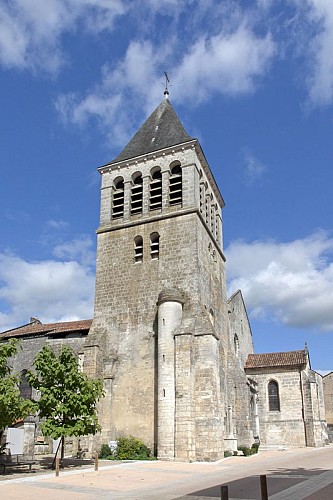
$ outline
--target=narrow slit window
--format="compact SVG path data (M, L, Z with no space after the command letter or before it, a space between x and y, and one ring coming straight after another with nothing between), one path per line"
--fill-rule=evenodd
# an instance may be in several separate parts
M150 245L151 259L159 259L159 241L160 237L158 233L152 233L150 236Z
M206 195L205 200L205 220L207 224L209 224L210 214L210 208L209 210L210 204L210 200L209 195Z
M133 183L131 190L131 215L134 215L142 213L143 201L143 181L141 173L134 178Z
M205 187L204 183L201 183L200 186L200 194L199 192L200 198L200 212L203 213L204 211L204 207L205 191Z
M115 188L113 192L112 203L112 218L115 219L122 218L124 214L124 183L122 178L116 180L114 186Z
M273 380L271 380L268 385L268 393L269 411L280 411L280 402L279 391L279 387L277 382Z
M219 219L217 215L216 214L215 223L215 233L217 242L220 243L220 236L221 238L220 234Z
M150 196L149 201L150 199L149 209L152 210L161 209L162 207L162 177L161 170L159 169L152 174L152 176L150 184Z
M213 235L215 231L215 206L212 202L211 207L211 215L210 219L211 225L211 231Z
M234 337L234 349L236 357L240 356L239 355L239 339L237 334L235 334Z
M172 205L181 204L182 202L182 170L180 166L181 165L175 165L171 170L171 174L169 180L169 204Z
M142 262L143 260L143 239L141 236L137 236L134 240L134 261L137 262Z

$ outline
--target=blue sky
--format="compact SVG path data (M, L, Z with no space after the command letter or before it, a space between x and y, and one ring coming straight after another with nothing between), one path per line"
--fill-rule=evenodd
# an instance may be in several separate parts
M308 342L313 369L333 370L333 239L332 228L333 147L332 134L333 108L333 2L329 0L256 0L251 1L169 0L3 0L0 5L0 150L1 172L0 195L1 232L0 249L0 330L26 323L34 315L44 322L90 318L93 313L95 237L99 214L99 175L95 169L114 158L145 119L163 99L163 71L167 69L171 82L170 99L188 133L199 139L226 203L223 216L229 293L242 289L250 318L257 352L300 349Z

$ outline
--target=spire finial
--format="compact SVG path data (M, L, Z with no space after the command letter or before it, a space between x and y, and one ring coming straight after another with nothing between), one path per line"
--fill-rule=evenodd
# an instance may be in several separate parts
M168 83L170 83L170 80L169 79L166 71L164 71L165 79L165 88L164 93L165 99L168 99L169 94L168 87Z

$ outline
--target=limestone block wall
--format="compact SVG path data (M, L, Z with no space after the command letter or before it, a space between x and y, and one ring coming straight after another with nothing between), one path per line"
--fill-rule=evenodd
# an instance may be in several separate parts
M265 368L251 369L246 369L247 375L255 380L258 385L258 402L260 433L259 432L261 445L275 447L288 447L292 446L301 447L306 445L305 428L303 417L304 410L301 374L298 369L274 368L267 369ZM277 381L279 387L280 407L280 411L270 411L268 400L268 384L271 380Z
M239 360L234 355L232 351L228 356L227 380L226 405L231 407L232 413L232 420L233 436L239 446L251 446L254 441L254 424L252 418L250 405L251 401L251 395L250 388L245 375L244 371L239 364ZM226 411L226 418L230 418L229 417Z
M333 442L333 372L331 372L323 377L323 388L324 398L325 412L327 424L328 432L328 438L330 442Z
M156 369L157 303L159 292L165 288L174 287L181 291L187 298L196 293L198 279L196 249L195 213L173 218L140 224L100 234L98 240L97 270L95 304L95 313L91 334L98 337L98 332L105 332L105 346L102 353L106 360L111 353L117 357L111 387L110 404L105 402L108 406L103 413L110 418L103 424L109 434L109 439L114 439L120 435L137 435L153 448L156 441ZM152 259L150 252L150 235L153 231L160 234L159 259ZM134 239L138 234L143 238L143 262L134 262ZM187 308L192 308L192 300L187 299Z
M322 378L320 375L308 368L302 372L303 389L304 397L304 409L306 432L306 437L307 445L316 447L318 446L322 446L328 441L327 424L326 426L324 403L323 395Z
M234 355L238 360L239 366L243 368L247 359L248 355L254 352L253 342L251 328L240 289L236 293L234 293L228 301L228 316L230 327L230 353Z
M195 344L194 388L195 428L195 448L196 460L211 461L217 460L223 456L224 447L223 418L222 403L219 373L220 364L218 340L212 335L205 335L201 336L196 336L194 340Z
M175 338L175 434L176 438L175 445L175 459L181 461L192 461L196 460L195 416L194 393L194 370L195 348L193 335L191 334L177 335Z

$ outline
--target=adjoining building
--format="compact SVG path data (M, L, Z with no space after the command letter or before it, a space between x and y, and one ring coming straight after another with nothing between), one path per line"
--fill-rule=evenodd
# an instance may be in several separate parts
M84 327L54 325L54 333L45 325L45 332L38 334L44 327L35 322L21 331L23 352L31 352L47 342L56 346L65 343L74 346L84 370L89 376L102 377L106 394L100 405L99 416L103 432L98 436L81 440L90 451L121 436L137 435L162 459L187 461L220 459L226 450L234 451L239 446L251 446L254 441L270 446L321 446L325 444L325 420L321 377L310 369L307 351L258 355L254 354L251 330L242 295L238 290L228 301L226 289L226 261L223 249L222 212L224 201L198 140L187 135L166 94L165 98L116 158L99 168L102 180L100 222L97 233L96 285L93 323L84 322ZM31 360L23 357L14 363L19 372L30 367ZM19 328L2 334L2 340L20 333Z
M323 389L324 393L325 411L326 418L328 431L329 441L333 443L333 371L323 376Z

